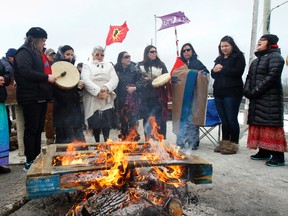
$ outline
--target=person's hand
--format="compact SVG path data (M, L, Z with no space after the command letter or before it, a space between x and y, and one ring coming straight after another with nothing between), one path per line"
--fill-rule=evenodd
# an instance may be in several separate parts
M53 75L50 75L49 73L48 78L48 82L51 83L55 83L56 79L57 78Z
M108 91L106 90L101 90L98 95L98 98L102 100L104 100L108 98Z
M216 64L213 69L214 73L215 71L216 73L221 71L223 67L221 64Z
M4 86L5 82L5 80L3 76L0 76L0 86Z
M101 87L101 89L98 95L98 98L102 100L104 100L108 98L108 88L106 86L102 86L104 87Z
M152 78L147 77L142 78L146 81L148 81Z
M79 89L83 89L84 87L84 81L83 80L79 80L79 81L77 85L77 86Z
M135 92L136 91L136 87L128 86L126 86L126 91L127 89L128 94L131 94Z

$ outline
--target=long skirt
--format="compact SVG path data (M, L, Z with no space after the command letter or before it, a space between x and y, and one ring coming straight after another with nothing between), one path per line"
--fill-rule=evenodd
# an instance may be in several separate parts
M4 103L0 103L0 143L0 166L7 166L9 163L9 129L8 124L7 111Z
M283 127L262 126L249 125L249 128L247 142L247 148L251 149L255 149L260 148L272 151L283 152L287 152L287 144Z

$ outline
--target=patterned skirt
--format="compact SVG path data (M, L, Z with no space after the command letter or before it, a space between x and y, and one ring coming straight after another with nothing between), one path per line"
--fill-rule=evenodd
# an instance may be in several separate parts
M0 142L0 166L7 166L9 163L9 133L8 124L7 111L4 103L0 103Z
M249 125L248 137L247 142L247 148L252 149L262 148L268 150L280 152L287 152L287 144L284 129L283 127L262 126Z

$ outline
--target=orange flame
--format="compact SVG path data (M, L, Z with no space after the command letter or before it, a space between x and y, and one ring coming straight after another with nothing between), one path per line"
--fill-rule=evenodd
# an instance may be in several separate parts
M90 153L86 153L83 151L77 151L77 147L80 146L73 143L67 146L67 151L65 155L55 157L53 161L53 166L56 166L60 161L63 166L67 165L90 164L100 165L106 170L100 170L102 176L92 180L89 189L92 189L104 187L122 187L128 180L130 178L131 172L128 168L129 162L131 163L134 161L129 159L133 154L137 155L137 159L149 164L153 167L154 173L159 180L167 184L171 184L177 187L185 184L180 180L185 170L185 169L180 166L172 166L161 168L156 166L162 162L185 158L184 155L179 154L177 146L167 146L164 141L164 136L158 133L159 127L156 122L155 117L149 117L149 123L151 123L153 136L156 140L149 140L149 144L145 144L140 147L138 142L121 142L116 143L109 139L105 144L100 144L96 145L96 149ZM131 130L131 134L127 135L127 140L132 140L138 134L136 130ZM137 176L137 180L145 179L144 175ZM148 149L148 145L150 146L149 151L143 153L143 149ZM136 168L133 172L137 172Z

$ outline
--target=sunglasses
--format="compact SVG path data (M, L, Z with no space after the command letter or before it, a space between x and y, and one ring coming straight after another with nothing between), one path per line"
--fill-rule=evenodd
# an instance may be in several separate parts
M123 56L123 59L127 59L131 57L130 55L125 55L127 56Z
M104 57L104 54L100 54L99 53L95 54L97 57L102 56L100 57Z
M151 53L156 53L157 55L157 51L156 50L152 50L148 52Z
M184 49L183 48L182 53L189 52L191 51L190 47L189 49Z
M260 38L259 41L267 41L267 39L265 38Z

